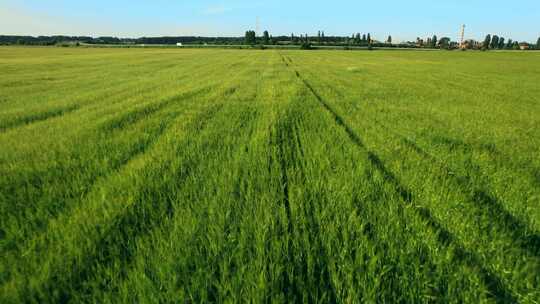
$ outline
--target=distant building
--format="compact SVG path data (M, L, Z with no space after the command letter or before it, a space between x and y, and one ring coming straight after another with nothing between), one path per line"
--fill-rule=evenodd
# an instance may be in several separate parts
M179 42L175 45L178 47L182 47L183 45L183 44Z
M479 49L481 46L479 42L472 39L467 39L469 40L465 40L461 46L462 49Z
M528 50L530 47L528 43L523 42L519 44L520 51L521 50Z

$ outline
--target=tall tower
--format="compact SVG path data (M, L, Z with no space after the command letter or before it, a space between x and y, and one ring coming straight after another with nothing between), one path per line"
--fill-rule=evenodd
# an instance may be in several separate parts
M464 23L461 28L460 39L459 46L460 48L464 48L464 43L465 27L466 27Z
M257 15L256 20L256 36L260 36L260 19Z

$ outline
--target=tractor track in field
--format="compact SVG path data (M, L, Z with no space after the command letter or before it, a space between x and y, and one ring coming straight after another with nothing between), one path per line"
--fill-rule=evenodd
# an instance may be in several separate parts
M159 197L159 193L167 193L168 184L163 184L150 193L137 192L133 203L123 211L110 220L111 225L98 231L99 236L92 247L84 250L81 258L66 261L62 261L62 265L53 264L51 274L41 287L51 295L56 294L59 301L70 301L70 290L77 290L84 294L90 294L91 292L85 283L93 278L96 272L118 263L122 264L120 277L126 277L130 265L136 255L136 249L130 248L129 244L140 238L150 234L174 215L174 202L172 197L166 197L166 203L154 204L148 204L148 198ZM193 128L202 131L223 107L221 103L211 107L199 115L194 121ZM194 168L199 162L195 159L186 158L186 170L180 170L174 180L182 183L191 172L190 168ZM29 300L40 300L40 295L30 290L27 296ZM67 263L72 265L67 273L62 266ZM105 281L102 289L108 289Z
M84 188L82 193L71 195L71 199L75 199L79 198L83 201L100 181L106 181L109 177L111 175L121 171L126 166L135 158L144 154L156 144L167 129L170 124L177 116L173 114L160 124L159 128L152 133L150 137L150 140L141 145L137 145L132 149L127 150L128 153L126 154L108 170L102 174L100 174L90 183L88 187ZM46 233L49 222L53 221L59 217L57 216L47 219L47 223L42 223L41 226L45 226L43 230L32 237L33 241L27 242L23 241L21 236L16 239L10 240L10 243L14 243L13 247L5 249L12 254L17 254L17 252L25 251L25 245L34 242L42 237ZM0 285L6 282L4 281L0 281ZM9 281L9 276L5 278Z
M18 118L0 127L0 132L15 129L24 126L44 121L65 115L91 106L99 102L103 98L113 95L116 95L124 93L129 93L134 88L141 85L137 83L130 85L129 81L116 82L114 87L110 90L107 90L93 97L89 93L87 96L76 98L73 104L59 109L47 110ZM82 104L80 103L86 99L91 101ZM119 89L116 87L122 85Z
M286 213L287 219L287 233L294 234L294 227L292 222L292 218L289 197L290 197L289 190L289 181L287 171L287 162L286 158L283 144L284 138L281 132L278 130L276 137L278 149L278 159L277 163L279 164L280 172L280 184L282 187L282 203Z
M213 86L205 86L201 88L172 96L156 103L151 103L146 105L122 114L122 115L105 122L99 128L106 132L111 132L118 129L122 129L141 120L149 117L149 116L158 112L177 102L204 94L209 93Z
M103 98L113 95L117 97L127 93L129 94L133 88L141 84L134 84L132 85L123 86L118 89L113 89L99 94L93 97L86 96L82 98L78 98L72 105L66 106L51 110L47 110L31 114L26 115L22 117L14 119L0 126L0 132L6 132L25 126L45 121L63 116L82 109L91 107L99 102ZM90 101L83 104L79 103L83 101ZM119 101L110 103L115 105ZM130 82L124 81L125 84Z
M457 261L465 264L472 269L476 269L485 285L496 302L501 303L516 302L517 300L510 290L506 287L500 278L489 269L484 266L479 256L465 249L461 242L457 239L441 224L436 219L426 207L414 206L413 209L418 217L431 228L441 245L448 249L453 247ZM365 151L370 164L383 175L386 181L390 183L406 205L412 205L414 200L413 193L399 181L399 179L388 169L378 155L369 150L362 140L350 126L346 122L317 92L306 79L302 77L298 70L293 68L294 72L297 77L313 95L321 106L332 116L338 126L345 131L353 144L357 146L360 150Z
M67 197L61 193L58 194L57 201L64 201L67 203L60 205L55 205L54 213L51 209L51 214L59 215L65 208L62 206L69 205L68 201L76 199L84 199L87 195L100 180L106 180L108 176L119 171L133 159L143 154L150 149L157 142L170 125L181 113L175 111L167 113L157 128L148 129L148 139L141 139L140 143L126 149L124 153L113 161L112 165L103 172L97 174L89 177L88 186L80 189L77 193L72 193ZM180 99L180 97L185 98L193 97L205 92L205 89L170 98L160 103L155 107L149 106L127 114L102 126L103 134L107 136L112 136L114 131L119 131L140 120L145 118L163 109L171 103ZM8 245L7 249L20 247L21 240L24 236L20 236L19 238L9 241L12 245ZM36 226L46 229L47 223L43 222ZM105 154L106 147L102 147L102 154ZM52 220L58 216L51 216L47 221ZM14 211L21 212L18 209ZM133 115L134 112L138 115Z
M402 185L394 174L386 168L384 164L380 158L366 147L362 140L344 120L314 89L300 74L295 68L294 72L296 76L317 100L320 105L333 117L337 125L343 129L354 144L367 152L368 158L374 167L382 173L384 177L392 183L402 198L407 202L411 202L412 198L411 192Z
M329 290L328 299L329 303L337 303L337 293L330 279L329 259L326 251L319 236L321 231L320 224L316 217L316 207L310 199L308 205L300 206L306 223L298 222L299 226L294 227L290 198L290 182L306 183L305 155L300 137L299 122L293 119L302 115L295 115L295 105L292 104L283 118L278 123L270 145L277 146L277 159L271 159L270 163L278 164L280 174L279 179L282 186L282 205L285 210L287 221L287 231L289 235L288 250L288 263L297 275L290 278L287 272L283 274L284 289L289 300L301 301L302 297L301 285L296 282L299 275L304 283L310 281L317 286L319 290ZM309 244L322 254L318 257L318 262L314 270L315 278L310 277L306 258L309 253L304 246L295 247L293 243L293 236L308 232ZM288 171L295 172L292 182ZM303 257L299 262L292 259L298 256ZM296 255L295 251L302 251ZM314 297L317 295L308 295Z
M39 122L42 122L53 118L60 117L80 109L82 107L78 104L69 106L34 114L29 115L15 119L4 124L0 126L0 132L5 132L12 129L23 126L28 125Z
M503 203L499 199L482 189L475 187L473 193L467 196L473 201L480 203L484 210L479 213L487 213L490 218L499 218L504 224L502 231L497 231L509 236L514 239L518 240L517 245L530 255L538 258L540 255L540 236L537 232L515 216L505 208ZM449 171L451 169L433 156L423 150L414 143L403 136L398 134L378 121L374 122L403 141L410 148L426 159L436 164L443 170ZM326 109L334 112L334 116L343 123L343 119L337 115L333 110L329 109L328 104L324 101L295 69L296 76L300 78ZM461 188L466 189L473 184L471 178L466 176L448 176L453 178ZM375 163L379 169L385 169L379 165L383 164L377 156L370 152L369 157ZM340 123L350 130L346 131L355 142L358 138L346 124ZM497 152L493 147L487 146L481 148L492 154ZM398 189L402 196L410 196L401 185ZM387 177L388 170L382 170ZM533 171L530 176L536 176ZM513 229L507 229L504 227L510 227ZM464 145L461 141L459 144Z
M232 120L229 118L228 122L236 126L222 133L223 129L219 130L222 136L217 136L208 144L207 151L218 151L217 146L224 145L229 152L227 158L220 160L220 166L225 167L231 162L233 162L238 155L247 152L244 148L243 143L250 139L255 130L257 121L261 116L261 112L255 107L249 105L234 105L235 113L241 113ZM222 232L227 240L231 240L242 233L242 228L239 219L243 217L241 208L237 208L234 204L248 203L242 195L246 185L239 172L236 172L231 191L231 197L234 197L234 203L228 202L226 208L224 203L220 208L226 210L223 221L224 222ZM219 245L220 248L217 260L225 259L237 249L235 241L227 242ZM205 288L209 296L208 302L219 302L219 290L214 284ZM222 280L227 271L223 271L221 266L210 270L213 277ZM198 235L207 234L208 226L203 225L193 234ZM242 266L234 260L229 260L228 268L237 269ZM206 245L195 240L195 243L189 243L195 247L203 247ZM198 160L202 162L208 162L209 158L208 155L203 159ZM233 88L226 92L234 93L237 89ZM253 99L257 99L258 93L254 93ZM178 285L189 285L189 282L185 282ZM169 227L162 230L170 231ZM159 284L156 280L152 282ZM239 106L241 110L237 112ZM228 137L224 141L223 137ZM211 159L216 156L210 156Z
M160 138L176 115L169 115L170 116L160 124L158 128L149 133L149 139L140 143L129 149L126 149L124 154L119 157L113 162L112 166L103 172L92 177L88 184L88 187L81 188L79 192L70 194L67 196L63 196L62 193L58 194L57 200L66 202L66 204L62 204L62 206L56 205L54 207L54 212L55 216L51 215L46 221L48 222L57 218L57 215L63 212L68 202L73 200L84 199L87 195L99 181L107 179L109 175L119 171L133 159L143 154L151 148ZM10 240L5 249L9 251L16 250L21 244L25 244L25 242L20 243L25 236L20 235L17 239ZM42 227L41 229L46 230L47 223L41 222L38 224L31 225ZM22 210L17 210L15 211L19 212Z
M210 93L215 84L206 84L200 88L190 91L185 92L168 97L161 101L145 105L139 108L137 108L103 123L99 128L105 131L111 131L117 129L121 129L130 124L133 124L149 116L166 108L170 105L178 101L195 97L206 93ZM236 92L237 88L233 86L232 87L226 88L223 94L225 98L232 95ZM234 66L234 63L229 66Z
M59 117L75 112L84 108L87 108L98 103L102 98L117 94L116 92L122 93L126 92L130 92L132 88L142 85L137 83L132 85L127 85L118 89L113 89L112 92L105 92L93 98L89 98L93 101L82 104L77 102L71 105L57 108L23 116L12 120L0 125L0 133L9 131L21 127ZM173 63L172 65L168 66L161 70L162 73L165 70L171 70L178 65ZM228 65L232 67L238 62ZM125 81L123 83L129 84L129 82ZM242 58L242 59L247 58L247 56ZM204 66L202 63L200 66Z
M269 170L272 173L272 164L276 164L279 169L279 184L281 187L281 199L280 204L285 211L286 221L286 234L288 235L286 264L294 270L297 265L292 258L295 257L295 250L293 242L293 237L295 233L290 203L289 177L287 171L287 159L284 145L286 144L287 137L283 135L286 131L279 120L275 132L271 133L269 146L277 147L277 155L274 157L274 153L270 153ZM294 298L296 299L302 296L301 295L298 285L295 281L295 276L290 276L287 267L282 272L282 284L281 289L283 289L288 299Z
M133 159L145 153L156 143L157 143L173 121L180 115L180 111L174 111L165 114L165 118L154 133L149 135L149 140L143 145L138 144L119 160L112 169L103 174L99 174L92 182L91 186L85 188L83 194L71 195L75 198L82 197L86 197L96 183L102 180L106 180L113 173L118 172ZM199 130L205 126L207 120L214 116L223 108L223 103L218 104L210 107L205 111L199 114L199 122L195 119L193 125ZM129 126L136 121L132 119L125 119L125 116L122 116L122 123L110 124L101 127L106 134L111 134ZM151 111L143 111L149 115L163 109L175 100L178 100L179 96L189 97L193 97L205 92L204 88L187 94L183 94L166 100L159 105L157 110ZM236 87L232 86L224 89L223 94L220 98L226 98L236 92ZM11 279L9 274L0 283L3 284ZM49 290L54 290L54 277L49 287ZM10 254L15 254L15 250L24 250L14 247ZM41 233L31 239L40 239ZM137 117L139 120L147 117L142 115ZM111 242L112 245L116 245L115 242ZM161 219L156 219L157 223ZM59 268L58 272L63 272ZM81 283L86 280L80 280Z
M122 102L122 98L127 94L132 94L133 89L141 86L141 83L136 83L132 84L126 80L120 83L115 83L115 87L111 89L107 89L96 95L88 94L83 97L76 98L72 105L62 108L70 110L62 113L55 113L59 110L46 111L26 115L11 122L3 126L0 126L0 132L4 131L5 132L14 130L20 127L48 120L66 115L83 109L95 107L100 101L100 100L113 95L115 97L109 101L109 105L120 103ZM120 85L123 85L119 88L116 88ZM129 84L124 86L125 83Z
M508 167L504 164L511 163L523 170L523 173L529 175L531 182L536 186L540 186L540 168L529 162L520 161L508 156L505 152L499 150L494 143L482 143L468 142L464 140L438 134L432 135L429 133L424 131L419 134L432 144L445 146L450 152L454 152L457 150L464 152L478 151L483 153L493 161L497 161L500 166ZM436 125L440 126L439 129L444 130L448 129L452 127L448 122L434 117L430 117L429 121ZM410 114L410 119L416 120L425 118L418 115L414 115ZM340 94L340 92L333 90L333 93ZM386 127L380 123L379 123L382 127Z
M524 222L516 217L504 207L505 204L496 197L482 189L475 186L470 194L466 193L467 197L473 202L478 203L483 209L476 211L482 214L487 214L488 217L498 220L492 223L499 225L499 220L503 223L502 227L498 228L495 234L503 234L508 236L512 239L517 240L516 244L530 255L539 258L540 256L540 235L537 233ZM383 125L383 123L375 122L388 132L397 138L407 146L425 159L439 167L442 172L456 171L437 158L420 147L413 141ZM474 184L470 177L464 175L448 174L446 176L453 179L461 188L466 189ZM511 229L506 228L511 226Z
M125 114L118 118L114 118L97 127L104 135L111 136L116 132L124 129L130 125L136 123L141 120L164 109L174 102L180 99L193 97L211 90L212 84L196 90L170 97L156 104L151 104L132 111ZM98 180L105 178L112 172L117 171L132 159L145 152L161 135L166 129L168 125L180 113L169 113L159 127L157 131L148 132L149 140L141 140L142 142L129 149L114 161L111 168L90 178L89 187L85 187L73 195L69 195L68 199L83 198L86 194ZM234 94L236 87L225 89L224 95L227 96ZM43 184L43 180L36 180L30 185ZM64 195L61 200L60 196L57 201L66 200ZM16 184L11 184L10 187L20 187ZM97 149L105 151L106 147ZM15 246L8 243L7 247ZM0 226L0 233L4 233ZM17 212L20 213L19 209L15 208ZM72 110L80 109L80 106Z
M369 155L369 161L373 163L378 171L382 173L385 178L389 177L394 183L394 188L398 188L397 192L401 199L405 201L409 200L412 196L409 191L397 183L397 178L385 168L383 163L377 156L370 152ZM343 120L340 116L334 115L332 116L338 121L340 126L347 129L347 136L357 144L363 145L362 141ZM375 242L377 235L370 222L367 222L367 225L362 229L361 233L366 236L369 241ZM310 228L314 230L317 236L321 231L320 226L311 224ZM307 219L315 218L313 212L309 213L307 208L305 214ZM333 110L325 104L323 104L325 110L335 114ZM313 93L311 86L303 81L302 83ZM404 218L407 217L403 213L403 209L401 209L400 216ZM296 71L295 72L296 77L301 78L300 72ZM298 136L289 135L288 138L295 138L299 140ZM336 292L333 288L333 299L336 299ZM282 58L285 65L289 66L288 61ZM311 203L309 210L314 211L313 206ZM356 207L356 212L360 211L359 207ZM440 225L436 228L441 229ZM325 275L329 273L328 269ZM331 278L327 277L327 281ZM297 127L296 123L294 127ZM430 262L426 263L430 265Z
M498 158L502 160L501 164L508 163L514 163L518 166L523 169L525 174L529 175L532 184L540 188L540 168L529 162L518 161L517 162L496 148L494 144L489 144L469 143L465 141L453 138L442 136L437 136L428 138L429 141L437 145L444 145L451 151L460 149L463 151L482 151L485 153L494 161Z
M473 153L470 151L475 151L483 153L493 161L507 168L512 168L505 165L511 163L523 170L523 174L529 175L532 185L540 187L540 167L536 166L530 162L526 162L509 157L506 153L497 149L496 145L492 143L480 143L468 142L464 140L438 134L433 136L426 132L421 132L419 135L423 137L432 144L445 146L450 152L454 152L457 150L467 153ZM453 127L445 121L434 117L430 117L430 121L437 125L441 126L440 129L447 129ZM416 115L410 115L411 119L421 119ZM386 127L380 123L379 123L382 127Z

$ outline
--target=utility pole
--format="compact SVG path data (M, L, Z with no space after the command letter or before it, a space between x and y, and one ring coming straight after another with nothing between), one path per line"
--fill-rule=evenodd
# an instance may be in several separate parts
M465 27L466 27L464 23L461 28L460 38L460 42L459 45L460 49L463 49L464 47L464 43Z

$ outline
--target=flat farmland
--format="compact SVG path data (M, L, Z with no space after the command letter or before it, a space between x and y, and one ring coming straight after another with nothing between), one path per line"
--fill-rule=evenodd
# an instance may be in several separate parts
M0 52L0 302L195 303L205 302L406 303L540 303L540 52L305 51L261 50L37 48L1 47Z

